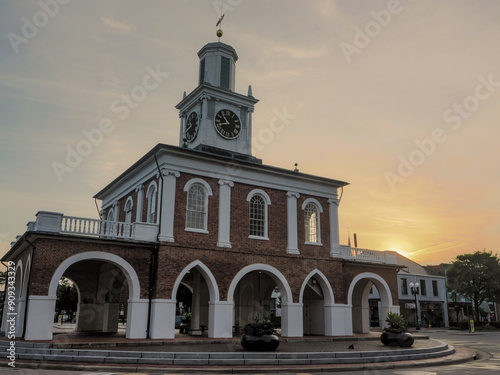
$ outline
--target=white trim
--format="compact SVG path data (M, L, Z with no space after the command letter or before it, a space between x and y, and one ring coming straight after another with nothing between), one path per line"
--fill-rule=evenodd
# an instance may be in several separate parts
M205 180L198 178L193 178L186 182L186 183L184 187L184 191L187 192L189 192L189 190L192 185L197 183L202 185L206 188L207 192L207 196L212 196L213 194L212 190L210 186Z
M369 272L365 272L357 275L353 279L349 287L348 292L348 300L347 304L352 306L353 302L352 300L354 288L359 281L363 279L367 279L375 284L379 292L380 298L387 297L388 305L391 306L393 305L392 294L391 296L391 291L386 281L380 276L374 273Z
M133 211L134 204L133 200L131 196L129 196L126 200L124 207L125 219L124 221L130 223L132 223L133 218L132 217L132 209ZM130 221L127 221L127 206L130 201L131 206L130 207Z
M269 221L268 210L268 206L272 203L267 193L261 189L254 189L247 195L247 199L249 211L249 220L251 212L250 208L252 198L258 195L263 199L264 203L264 215L265 219L264 224L264 236L249 235L248 238L252 239L269 240L268 233Z
M74 255L64 260L58 267L52 277L49 287L49 297L56 297L58 283L66 270L72 265L80 261L95 259L106 261L113 263L122 269L127 280L128 284L131 289L129 299L135 301L140 299L140 287L138 275L133 267L126 261L122 258L116 255L110 253L97 251L85 252Z
M322 206L319 201L314 198L307 198L303 203L301 207L302 210L304 210L308 203L314 203L317 207L318 208L318 212L323 213L323 210Z
M267 193L264 190L260 189L254 189L248 193L246 200L249 202L254 195L261 195L264 199L267 205L271 205L271 200Z
M197 268L206 281L210 296L209 301L211 302L215 302L219 301L219 291L216 279L208 267L200 261L196 260L191 263L182 270L179 274L173 286L172 291L172 300L176 300L177 291L185 275L193 268Z
M159 196L159 192L158 185L154 179L148 186L147 190L146 191L146 197L147 211L146 222L149 223L153 223L151 222L149 221L150 213L151 215L150 208L150 201L149 203L152 186L153 187L154 185L156 197L155 198L155 207L154 205L155 210L154 212L156 215L156 220L154 223L157 224L158 222L159 217L158 212Z
M186 225L185 230L185 231L190 232L200 233L207 234L209 233L209 231L205 229L201 229L188 227Z
M303 296L305 288L308 282L312 277L316 278L322 290L323 294L324 301L325 307L335 303L333 290L326 276L322 272L317 269L315 269L308 274L304 280L303 284L302 284L299 296L299 303L303 303Z
M186 198L186 214L185 227L185 231L189 231L201 233L209 233L207 227L208 229L208 223L209 211L208 213L209 205L208 203L209 197L213 195L212 190L210 186L207 182L202 179L196 178L191 179L185 184L184 189L187 195ZM204 189L206 194L204 204L205 215L205 219L203 223L203 228L194 228L188 226L188 215L189 199L189 195L190 189L195 185L201 185Z
M322 246L321 233L321 213L323 213L323 210L321 205L316 199L312 198L307 198L303 203L301 208L305 215L305 208L306 208L308 204L312 204L316 207L317 211L317 215L316 226L317 224L316 233L317 241L315 242L308 241L305 237L304 243L308 245L313 245ZM306 228L306 222L304 219L304 232L307 237Z

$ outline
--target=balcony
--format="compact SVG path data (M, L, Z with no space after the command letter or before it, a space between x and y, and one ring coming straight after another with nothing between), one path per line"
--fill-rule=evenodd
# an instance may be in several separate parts
M34 231L55 233L62 234L70 234L94 237L102 238L152 242L157 242L158 228L158 224L144 223L140 222L130 223L66 216L60 213L43 211L39 211L36 216L36 221L28 223L28 231Z
M349 246L341 245L340 248L340 258L352 261L369 263L390 264L397 264L396 252L392 251L379 251L366 249L354 248Z

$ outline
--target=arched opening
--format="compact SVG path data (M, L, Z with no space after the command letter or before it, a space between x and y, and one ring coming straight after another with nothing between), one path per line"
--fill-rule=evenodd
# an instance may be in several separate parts
M57 290L60 279L64 276L72 280L79 289L79 302L75 325L75 330L82 332L99 332L112 333L118 331L118 324L122 310L120 301L123 301L126 324L126 338L146 338L147 306L147 300L140 299L140 288L138 275L130 264L120 257L110 253L97 251L78 253L68 258L61 263L53 274L49 287L49 296L29 296L32 308L28 316L27 339L52 339L52 323L56 304ZM128 292L128 301L124 302ZM42 320L44 324L36 324ZM46 323L51 323L48 327Z
M234 291L234 328L238 331L247 324L262 319L271 320L276 326L280 327L281 323L280 303L281 294L279 288L274 280L269 274L259 271L254 271L245 275L240 281Z
M248 266L241 270L236 276L230 286L228 296L228 301L233 303L233 326L236 333L240 333L246 324L254 322L255 319L270 319L278 330L282 327L282 321L286 324L290 321L289 317L288 302L292 300L291 291L288 284L282 274L272 267L261 264ZM285 329L285 333L288 333L288 325Z
M178 328L180 333L198 336L204 335L213 337L213 327L210 327L210 317L211 319L210 303L218 300L219 295L217 286L214 277L208 268L199 261L195 261L188 266L182 271L174 285L173 294L176 304L176 312L183 312L182 319L184 324Z
M332 335L331 311L328 308L332 306L334 302L333 291L326 277L318 270L313 270L306 278L302 286L299 300L303 306L303 331L304 335Z
M350 286L348 294L348 302L352 307L352 328L354 333L369 333L372 320L370 301L370 294L373 290L372 287L375 286L379 296L380 304L377 304L378 316L378 322L381 327L385 327L385 320L388 312L394 310L391 293L387 283L383 278L376 274L372 273L363 273L354 278Z
M56 304L57 322L62 325L68 320L66 327L74 327L74 331L89 333L118 333L121 320L123 331L125 334L126 310L122 301L127 300L128 286L125 275L121 268L112 262L96 259L86 259L74 263L65 270L58 284L58 294ZM69 315L73 312L71 307L72 289L73 284L78 291L77 306L74 319ZM68 301L61 301L62 297ZM70 279L70 282L61 280Z
M318 282L315 277L311 277L306 284L306 286L303 295L303 329L304 335L324 335L325 330L324 319L325 319L324 312L324 297L323 292Z

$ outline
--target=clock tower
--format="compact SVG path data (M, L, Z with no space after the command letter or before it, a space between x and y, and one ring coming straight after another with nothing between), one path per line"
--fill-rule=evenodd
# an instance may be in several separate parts
M254 107L258 100L253 97L250 85L247 96L235 92L235 65L238 57L233 47L220 42L206 44L198 53L200 61L198 86L175 106L179 110L180 124L179 146L214 153L219 153L236 158L258 162L251 154L252 118Z

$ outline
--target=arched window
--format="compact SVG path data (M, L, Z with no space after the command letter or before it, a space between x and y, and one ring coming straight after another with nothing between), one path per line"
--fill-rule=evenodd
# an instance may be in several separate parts
M249 207L250 215L250 236L263 237L267 237L267 225L266 204L261 195L255 195L251 198Z
M156 200L157 192L157 188L155 183L153 183L149 186L147 196L147 222L150 223L156 223L156 212L157 198Z
M249 213L250 225L249 229L250 235L248 237L258 239L268 239L268 207L271 203L270 197L268 195L264 190L260 189L254 189L248 194L247 199L249 203Z
M195 182L188 190L186 224L186 228L195 229L205 231L207 230L207 215L208 203L207 194L204 186Z
M124 210L125 212L125 222L127 223L131 223L132 221L132 212L133 202L131 197L129 197L126 202Z
M116 233L116 223L112 223L115 221L114 207L110 207L107 216L107 221L108 221L105 226L105 230L104 230L107 235L115 235Z
M304 211L305 213L305 241L309 243L319 243L319 214L317 206L313 203L308 203L305 207Z

